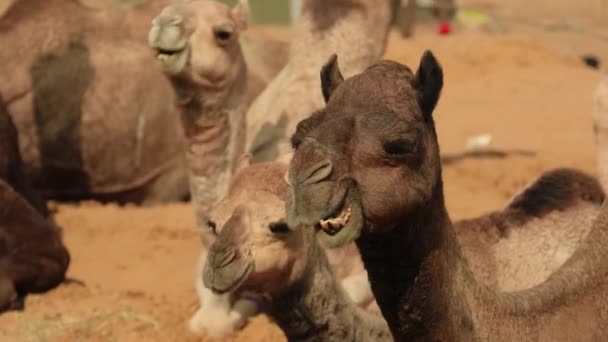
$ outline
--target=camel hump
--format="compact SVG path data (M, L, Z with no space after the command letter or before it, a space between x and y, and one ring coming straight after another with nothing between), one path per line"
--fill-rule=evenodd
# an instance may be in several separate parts
M508 207L509 209L520 210L527 215L535 216L539 217L555 209L563 210L582 201L601 204L605 198L605 194L598 180L591 176L583 172L577 170L565 168L561 168L546 172L512 200Z

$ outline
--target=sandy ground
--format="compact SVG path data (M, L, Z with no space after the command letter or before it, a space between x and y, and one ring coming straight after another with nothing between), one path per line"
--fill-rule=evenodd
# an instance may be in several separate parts
M590 33L575 32L570 29L548 31L538 26L519 23L502 26L501 31L463 30L447 37L438 37L430 27L420 27L415 38L406 41L393 34L391 38L386 57L414 65L425 48L432 48L445 68L446 86L435 116L443 154L455 154L463 151L466 138L488 132L493 138L491 147L513 153L505 158L469 159L444 167L448 207L454 219L474 216L502 206L519 189L537 177L545 170L557 167L575 167L593 173L595 169L595 150L590 118L591 96L600 74L584 66L577 57L580 53L594 52L608 61L608 43ZM43 296L28 297L26 311L0 315L0 341L197 341L206 340L189 334L185 323L196 308L196 298L193 289L193 276L200 245L190 205L180 204L152 208L120 207L86 202L78 205L55 204L57 221L64 229L65 241L74 256L68 276L75 280ZM280 331L264 317L258 317L231 341L283 341ZM550 13L555 21L566 17L554 7ZM593 32L608 35L608 31L591 23ZM508 15L515 16L518 11L510 11Z

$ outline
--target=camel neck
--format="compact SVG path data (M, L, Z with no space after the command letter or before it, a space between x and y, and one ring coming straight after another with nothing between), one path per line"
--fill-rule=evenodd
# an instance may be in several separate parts
M365 312L350 301L333 273L326 255L319 244L312 241L309 260L304 278L286 292L273 299L269 314L276 322L290 341L331 341L348 340L357 341L361 340L390 341L391 339L388 329L384 321Z
M177 78L172 80L186 140L186 160L189 173L190 190L199 226L206 224L209 213L215 204L225 195L233 169L239 157L244 151L246 125L245 116L246 105L245 101L247 88L246 83L246 67L243 63L240 74L230 88L219 95L196 86L187 81Z
M461 287L456 286L457 276L466 267L454 234L449 216L445 207L442 184L440 175L431 198L402 219L389 233L368 233L361 236L357 242L376 299L396 341L417 340L432 340L450 335L451 328L470 321L470 313L453 299L461 297ZM456 318L462 322L452 324Z

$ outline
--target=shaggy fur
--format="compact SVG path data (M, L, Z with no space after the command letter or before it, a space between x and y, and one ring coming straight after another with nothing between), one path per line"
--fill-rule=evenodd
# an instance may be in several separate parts
M349 280L348 276L362 271L361 265L353 248L340 251L329 251L329 261L325 252L316 240L312 231L290 231L281 220L284 208L285 183L281 181L288 166L281 163L259 163L245 168L236 175L227 198L219 206L215 217L218 236L209 250L203 276L206 286L221 293L228 291L253 291L266 294L269 301L265 311L274 319L290 341L390 341L392 336L383 320L360 309L349 299L350 295L343 290L337 279ZM333 273L335 267L341 274Z
M332 53L337 52L344 58L344 63L348 76L357 73L378 60L383 54L391 20L390 1L384 0L305 0L302 4L301 14L295 26L288 63L285 67L254 102L247 112L247 150L254 155L254 161L264 161L273 160L289 151L288 138L298 121L306 117L312 112L322 107L323 99L318 89L318 69Z
M42 293L54 288L64 281L66 272L70 261L69 253L62 243L61 235L59 229L43 217L24 199L5 182L0 179L0 311L23 308L25 296L29 293Z
M49 215L46 205L40 196L32 191L24 178L15 127L7 114L0 105L0 311L23 308L25 296L29 293L44 292L53 288L63 281L70 260L68 252L62 243L59 229L43 216Z
M608 291L605 280L608 274L608 206L602 206L587 236L569 259L544 282L530 289L518 292L497 293L476 281L463 254L445 207L438 144L432 114L443 84L442 70L432 53L426 52L415 74L405 66L389 61L380 62L358 75L341 82L331 94L323 114L314 116L298 128L296 149L290 167L289 178L291 185L287 219L291 226L314 226L320 220L350 206L353 214L347 225L335 235L326 238L337 245L355 237L375 296L395 340L438 340L455 341L500 340L570 341L575 340L605 340L608 336L606 307ZM537 198L561 197L564 193L557 190L547 194L547 186L540 182L539 186L530 188L531 195L513 201L513 209L531 213L544 211ZM320 165L333 171L317 178ZM602 192L594 191L588 195L603 197Z

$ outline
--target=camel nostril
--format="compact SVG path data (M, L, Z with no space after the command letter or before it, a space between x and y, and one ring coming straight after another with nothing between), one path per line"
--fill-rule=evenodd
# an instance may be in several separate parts
M319 182L324 180L329 177L333 169L332 163L328 160L324 160L317 163L310 168L306 174L306 178L302 182L302 184L311 184Z
M272 222L269 224L269 228L272 233L276 234L285 233L289 232L289 226L284 222Z

